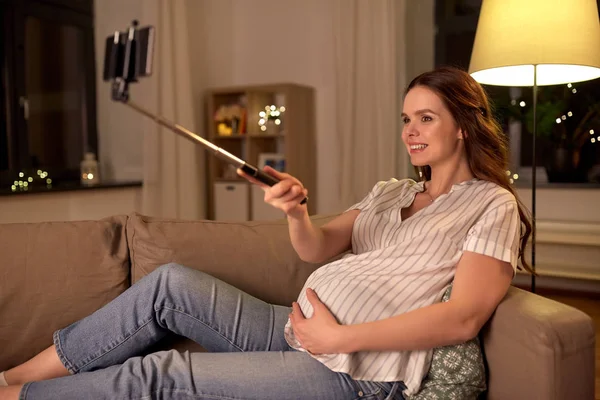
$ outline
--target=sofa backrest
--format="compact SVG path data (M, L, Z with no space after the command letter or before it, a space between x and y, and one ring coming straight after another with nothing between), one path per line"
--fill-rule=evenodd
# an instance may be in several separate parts
M95 221L0 224L0 372L28 359L52 343L52 335L54 331L88 315L122 293L129 285L130 280L128 251L125 233L126 216L117 216Z
M156 218L134 214L129 217L127 224L127 240L129 244L133 284L161 265L173 262L205 272L265 301L275 304L288 305L295 301L304 283L310 274L322 264L313 264L301 261L292 247L288 232L287 221L236 222L196 221ZM317 225L321 225L332 219L334 216L313 216L312 221Z

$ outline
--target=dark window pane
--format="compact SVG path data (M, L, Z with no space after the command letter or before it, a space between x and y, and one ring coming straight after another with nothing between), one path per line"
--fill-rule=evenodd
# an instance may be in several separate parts
M28 118L27 122L29 150L32 166L39 166L62 169L77 169L82 158L87 127L85 101L84 34L82 30L72 25L61 24L29 16L25 24L25 80L28 108Z

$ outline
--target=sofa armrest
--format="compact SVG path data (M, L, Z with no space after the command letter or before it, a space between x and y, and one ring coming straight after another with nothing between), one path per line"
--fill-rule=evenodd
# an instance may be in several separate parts
M592 319L584 313L574 308L514 287L511 287L489 322L482 330L482 335L489 376L488 399L494 400L499 399L594 399L595 332Z

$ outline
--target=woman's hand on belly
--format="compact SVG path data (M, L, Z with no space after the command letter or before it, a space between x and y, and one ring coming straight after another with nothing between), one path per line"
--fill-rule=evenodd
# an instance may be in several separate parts
M322 354L331 354L340 353L343 343L343 325L340 325L334 316L329 310L325 304L321 302L316 293L312 289L308 288L306 292L307 299L311 304L313 308L313 315L309 318L305 318L299 305L295 301L292 306L293 312L289 315L295 337L304 349L310 353L315 355Z

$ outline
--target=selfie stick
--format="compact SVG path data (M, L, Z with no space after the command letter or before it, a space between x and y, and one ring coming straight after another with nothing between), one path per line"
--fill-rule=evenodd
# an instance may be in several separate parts
M246 174L267 185L272 186L279 182L279 180L263 171L228 152L180 125L172 122L165 118L154 114L133 102L129 98L129 83L137 81L135 75L136 66L134 65L138 56L134 45L135 31L138 24L134 21L127 34L127 40L123 57L123 76L113 76L112 91L112 99L126 104L133 109L174 132L179 135L202 145L213 153L217 157L235 166ZM115 31L114 40L116 46L120 38L120 33ZM150 72L151 64L151 60L146 59L146 68ZM305 197L299 204L305 204L309 198ZM151 49L148 53L148 59L152 54ZM149 43L150 50L152 45L150 36ZM107 58L109 56L107 47Z

